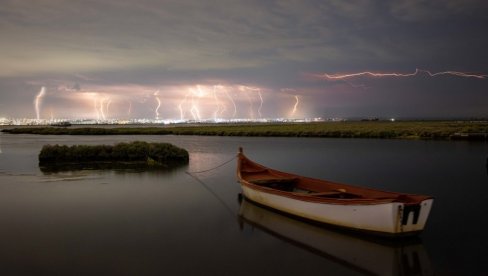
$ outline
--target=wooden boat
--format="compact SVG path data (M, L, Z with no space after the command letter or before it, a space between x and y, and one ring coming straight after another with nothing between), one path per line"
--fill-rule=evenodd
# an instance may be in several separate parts
M241 147L237 157L237 176L242 188L243 194L247 199L264 206L310 221L332 225L352 230L387 236L407 236L417 234L423 230L427 221L433 202L433 197L425 195L420 195L390 192L338 183L301 176L283 172L268 168L252 161L245 156Z

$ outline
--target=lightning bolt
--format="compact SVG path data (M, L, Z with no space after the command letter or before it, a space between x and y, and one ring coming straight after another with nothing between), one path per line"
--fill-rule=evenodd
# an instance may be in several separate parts
M128 112L127 115L130 116L131 115L132 107L132 102L131 101L127 101L129 102Z
M234 100L233 99L228 92L227 89L223 88L223 90L226 95L231 102L234 108L234 112L233 113L232 118L235 118L237 111L237 107Z
M222 116L227 110L227 106L223 102L219 100L220 108L219 116L222 117ZM221 85L215 85L214 88L216 91L224 89L225 88Z
M412 73L380 73L372 72L368 71L355 73L345 74L326 74L328 73L312 75L320 79L335 80L342 80L359 77L365 76L372 77L410 77L418 75L420 73L424 73L431 77L434 77L444 75L450 75L460 77L471 78L484 79L488 77L488 75L483 75L454 71L446 71L433 73L427 70L417 69Z
M260 118L262 117L261 110L264 102L262 96L261 91L262 90L258 89L258 93L260 100L260 105L258 109L258 113Z
M202 95L198 93L202 91L200 90L197 85L197 91L195 91L192 89L190 89L191 97L191 106L190 113L191 113L194 120L200 120L200 113L197 105L195 99L195 94L198 95Z
M100 113L98 107L98 94L94 94L94 105L95 111L97 115L97 120L100 120Z
M216 109L213 114L214 120L217 120L217 118L220 114L221 115L223 109L220 107L222 107L222 103L220 101L217 96L217 87L215 84L213 87L213 95L216 107Z
M34 104L35 106L36 116L37 120L40 120L40 106L42 102L42 98L44 97L46 92L46 88L43 86L42 85L41 89L35 98Z
M109 113L109 109L112 102L113 101L109 98L106 105L106 109L107 117Z
M452 75L462 77L473 78L484 79L488 77L488 75L479 75L461 72L453 71L448 71L442 72L432 73L426 70L421 70L421 71L426 73L432 77L438 76L441 75Z
M159 94L159 90L158 90L152 95L154 95L156 100L158 104L155 110L156 118L157 119L159 119L159 109L161 105L161 102L158 96Z
M299 96L295 94L296 95L291 94L291 92L295 93L298 91L295 89L288 88L284 88L280 90L290 96L294 97L295 101L295 103L293 106L293 107L289 113L289 115L292 119L294 115L295 116L298 107L300 103L299 98Z
M297 108L299 104L299 99L298 95L295 95L294 97L296 101L292 110L291 115L292 116L294 116L297 110Z
M178 108L180 112L180 119L183 120L184 120L184 112L183 107L182 107L185 102L186 102L188 97L190 93L187 93L182 101L178 104Z
M250 113L249 114L251 119L254 119L254 113L253 102L251 98L248 93L245 93L245 95L249 103L250 111ZM241 90L244 91L246 90Z
M100 102L100 112L101 118L102 120L106 120L106 118L104 110L104 104L107 99L106 97L105 97L101 99Z
M245 92L249 90L252 91L256 91L258 96L260 100L260 105L258 109L258 113L259 117L262 117L261 110L264 102L262 97L261 90L260 88L254 87L242 86L242 84L239 88L240 90ZM253 101L247 92L246 95L250 105L250 111L251 119L254 119L254 106L253 108L254 99Z

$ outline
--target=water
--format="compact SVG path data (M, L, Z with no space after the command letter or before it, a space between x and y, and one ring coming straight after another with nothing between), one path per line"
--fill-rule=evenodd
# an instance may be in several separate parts
M486 163L488 143L343 139L204 137L192 136L49 136L0 134L0 267L3 275L59 274L64 275L296 275L326 274L333 275L487 275L488 268L483 256L488 248L484 227L488 182ZM238 199L240 188L236 182L234 162L210 172L199 174L199 178L214 194L184 172L205 170L231 159L242 145L248 157L270 167L313 177L389 190L433 195L436 199L426 229L418 240L407 243L387 243L368 240L295 221ZM43 144L110 144L136 140L155 142L170 142L190 151L190 165L166 172L143 172L119 170L103 171L92 170L55 173L43 173L38 169L37 156Z

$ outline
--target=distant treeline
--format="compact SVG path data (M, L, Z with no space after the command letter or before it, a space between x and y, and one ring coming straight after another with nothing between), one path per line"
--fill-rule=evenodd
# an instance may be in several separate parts
M5 132L15 134L75 135L201 135L224 136L260 136L283 137L323 137L346 138L373 138L396 139L486 139L488 134L488 123L484 122L446 121L404 121L398 122L380 121L366 122L352 121L350 122L293 123L280 123L268 124L264 123L242 124L208 124L185 126L137 127L118 127L114 128L92 127L72 127L68 128L46 127L27 127L2 130Z
M150 143L137 141L129 143L121 143L114 145L76 145L72 146L60 145L44 145L39 154L39 165L51 165L71 163L77 164L103 162L141 163L149 165L167 165L186 164L189 160L189 155L187 151L168 143Z

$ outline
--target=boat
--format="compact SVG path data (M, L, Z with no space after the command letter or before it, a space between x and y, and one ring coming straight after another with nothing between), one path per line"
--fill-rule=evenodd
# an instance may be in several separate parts
M349 230L389 237L413 236L419 234L425 226L434 201L433 196L391 192L312 178L279 171L266 167L251 160L244 155L243 149L239 148L237 159L237 175L244 197L255 203L314 223L325 224Z
M352 233L345 233L329 227L322 227L304 222L257 205L249 201L245 198L239 197L240 205L238 219L241 230L245 232L247 228L260 230L284 242L328 260L331 266L335 264L343 270L362 275L395 276L417 275L430 276L434 274L429 255L420 238L416 237L405 239L381 239L366 235L356 235Z

